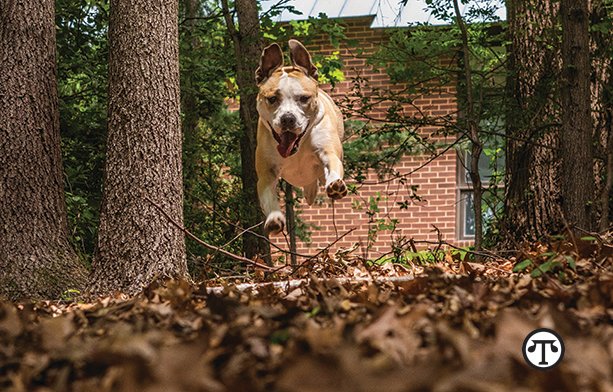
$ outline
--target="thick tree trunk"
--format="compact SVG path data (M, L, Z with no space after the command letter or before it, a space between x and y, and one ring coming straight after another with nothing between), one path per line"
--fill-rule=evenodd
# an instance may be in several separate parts
M243 188L243 208L241 212L242 227L251 227L264 220L260 210L257 192L257 178L255 170L255 157L258 114L256 109L257 87L255 83L255 74L261 54L262 46L259 29L259 18L256 0L236 0L235 5L238 22L238 29L235 28L232 18L229 12L226 0L222 0L227 27L233 39L235 49L237 80L240 97L240 116L243 129L240 139L241 155L241 176ZM269 256L270 247L267 241L261 237L246 232L243 238L243 246L246 257L252 258L257 255ZM263 224L256 229L260 235L263 234Z
M147 201L147 196L157 203L177 222L183 224L181 146L178 47L178 0L152 3L145 0L114 0L110 5L109 41L110 49L109 72L109 125L104 188L97 253L93 263L93 291L101 292L120 290L133 294L157 276L183 276L186 272L184 234L168 222L166 218Z
M522 240L535 240L559 231L564 226L560 203L559 172L559 114L555 100L557 79L561 76L556 28L557 3L549 0L515 0L507 3L511 47L509 53L510 74L507 87L510 104L507 116L506 177L506 192L504 221L502 227L503 244L510 245Z
M562 125L560 142L561 152L561 175L562 205L566 220L571 224L587 230L594 228L591 205L594 199L594 190L592 138L592 124L590 98L590 58L589 15L587 2L572 0L561 0L560 7L562 27L562 48L563 76L561 85L562 109Z
M87 273L67 240L67 223L61 164L58 102L55 60L56 56L54 10L53 0L5 0L0 6L0 293L12 297L57 297L67 289L81 289Z

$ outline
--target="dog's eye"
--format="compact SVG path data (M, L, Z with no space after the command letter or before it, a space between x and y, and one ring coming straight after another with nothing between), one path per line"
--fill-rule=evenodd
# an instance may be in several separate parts
M304 104L305 104L309 101L311 97L304 95L306 96L301 96L299 97L299 101Z
M277 97L275 96L269 96L271 97L267 97L267 99L268 103L272 105L273 104L277 102Z

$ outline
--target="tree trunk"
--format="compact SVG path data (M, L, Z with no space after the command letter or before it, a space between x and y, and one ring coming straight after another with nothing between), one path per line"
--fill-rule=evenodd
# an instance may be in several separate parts
M56 51L54 9L53 0L5 0L0 7L0 294L12 297L59 297L66 289L81 289L87 272L69 244L61 162L58 102L56 72Z
M598 211L600 216L598 229L603 232L610 227L610 199L613 188L613 108L611 104L613 100L613 63L610 53L610 49L613 45L613 33L610 28L613 16L606 6L604 0L592 0L591 5L591 21L590 25L594 27L591 32L591 66L592 70L591 83L591 107L593 130L593 138L596 148L594 154L595 160L594 173L596 192L599 196ZM605 27L604 29L596 27Z
M587 2L572 0L561 0L560 8L562 27L562 50L563 76L561 85L562 111L562 125L560 141L561 157L561 175L562 205L566 220L571 224L590 231L593 227L591 206L594 198L594 191L591 108L590 101L590 58L589 47L590 43L588 7Z
M181 106L183 117L182 125L184 142L183 144L184 152L184 163L188 165L193 164L198 151L197 144L197 137L199 118L200 120L197 106L197 99L194 88L192 75L198 72L192 61L187 61L188 65L181 75ZM186 33L185 34L185 44L187 47L185 51L186 58L197 49L199 44L196 34L197 18L199 15L200 0L182 0L184 12ZM188 171L186 166L184 173L194 175L195 169Z
M176 221L183 225L181 143L178 48L178 0L153 3L143 0L113 0L110 5L109 38L109 124L104 187L97 252L93 262L92 289L100 293L118 290L133 294L156 277L183 276L186 272L184 234L172 225L146 198L148 197L159 205Z
M287 230L289 238L289 242L290 260L292 266L297 266L297 250L296 221L295 208L294 210L295 200L293 187L288 181L283 181L284 185L285 207L286 218L287 226Z
M197 62L191 57L198 50L199 42L197 35L197 19L200 15L200 0L181 0L180 5L183 15L181 16L184 20L183 25L184 32L180 39L180 59L181 69L180 78L181 88L180 92L181 100L183 146L183 170L184 210L186 225L190 226L193 221L198 219L196 214L195 185L199 183L201 166L199 157L202 152L198 137L198 129L200 118L194 80L199 71ZM193 264L188 261L190 273L199 273L192 269ZM187 253L191 255L190 248L188 242L187 247Z
M560 74L559 47L556 30L557 3L550 0L515 0L507 3L510 40L509 60L510 72L507 82L509 109L507 114L506 181L505 213L501 228L504 244L510 246L522 240L536 240L549 234L559 232L563 225L560 203L559 172L559 114L555 100L557 80Z
M479 252L482 248L483 232L483 224L482 199L483 193L481 177L479 171L479 162L483 149L483 145L480 139L478 122L480 122L475 113L472 80L472 70L470 60L470 53L468 31L465 23L461 14L458 0L453 1L456 20L460 31L461 47L461 72L464 78L458 78L461 80L460 85L463 86L465 106L465 122L467 130L467 134L471 144L471 155L470 168L469 172L473 189L473 211L475 218L475 235L474 242L475 250Z
M257 191L257 178L255 170L255 157L258 114L256 109L257 89L255 81L255 74L261 54L262 46L260 35L259 17L256 0L236 0L235 5L239 27L235 28L226 0L222 0L227 27L234 43L236 62L237 81L240 97L240 116L243 129L240 139L241 155L241 177L243 188L243 209L241 213L242 227L251 227L263 221L263 215L260 209ZM270 246L266 240L247 232L243 238L243 246L246 257L251 258L259 254L269 258ZM256 230L263 235L263 228L261 224Z

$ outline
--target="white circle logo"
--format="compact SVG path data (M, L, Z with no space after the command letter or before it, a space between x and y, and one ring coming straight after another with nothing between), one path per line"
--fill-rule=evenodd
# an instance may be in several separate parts
M546 328L543 328L532 331L525 339L522 346L522 351L525 361L534 368L541 369L549 369L555 366L563 359L565 348L562 338L555 331Z

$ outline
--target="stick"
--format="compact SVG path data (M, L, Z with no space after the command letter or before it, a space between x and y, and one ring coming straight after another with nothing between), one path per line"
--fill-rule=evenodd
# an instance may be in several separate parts
M182 231L189 237L191 238L201 245L210 250L218 252L232 259L258 267L270 271L274 269L270 266L264 265L242 256L234 254L223 249L209 244L203 241L178 223L165 212L163 208L150 199L148 196L144 196L146 200L159 210L166 218L169 222Z
M362 278L337 277L329 279L323 279L318 281L329 282L336 282L340 284L351 284L368 283L377 284L390 282L393 283L401 283L411 281L415 279L413 276L399 276L397 277L382 277L372 278L368 277ZM303 284L307 284L313 279L309 278L302 279L295 279L275 282L245 283L231 286L242 292L251 289L257 289L272 285L271 287L286 290L298 288ZM208 294L221 294L226 288L226 286L214 286L212 287L207 287L206 290Z

